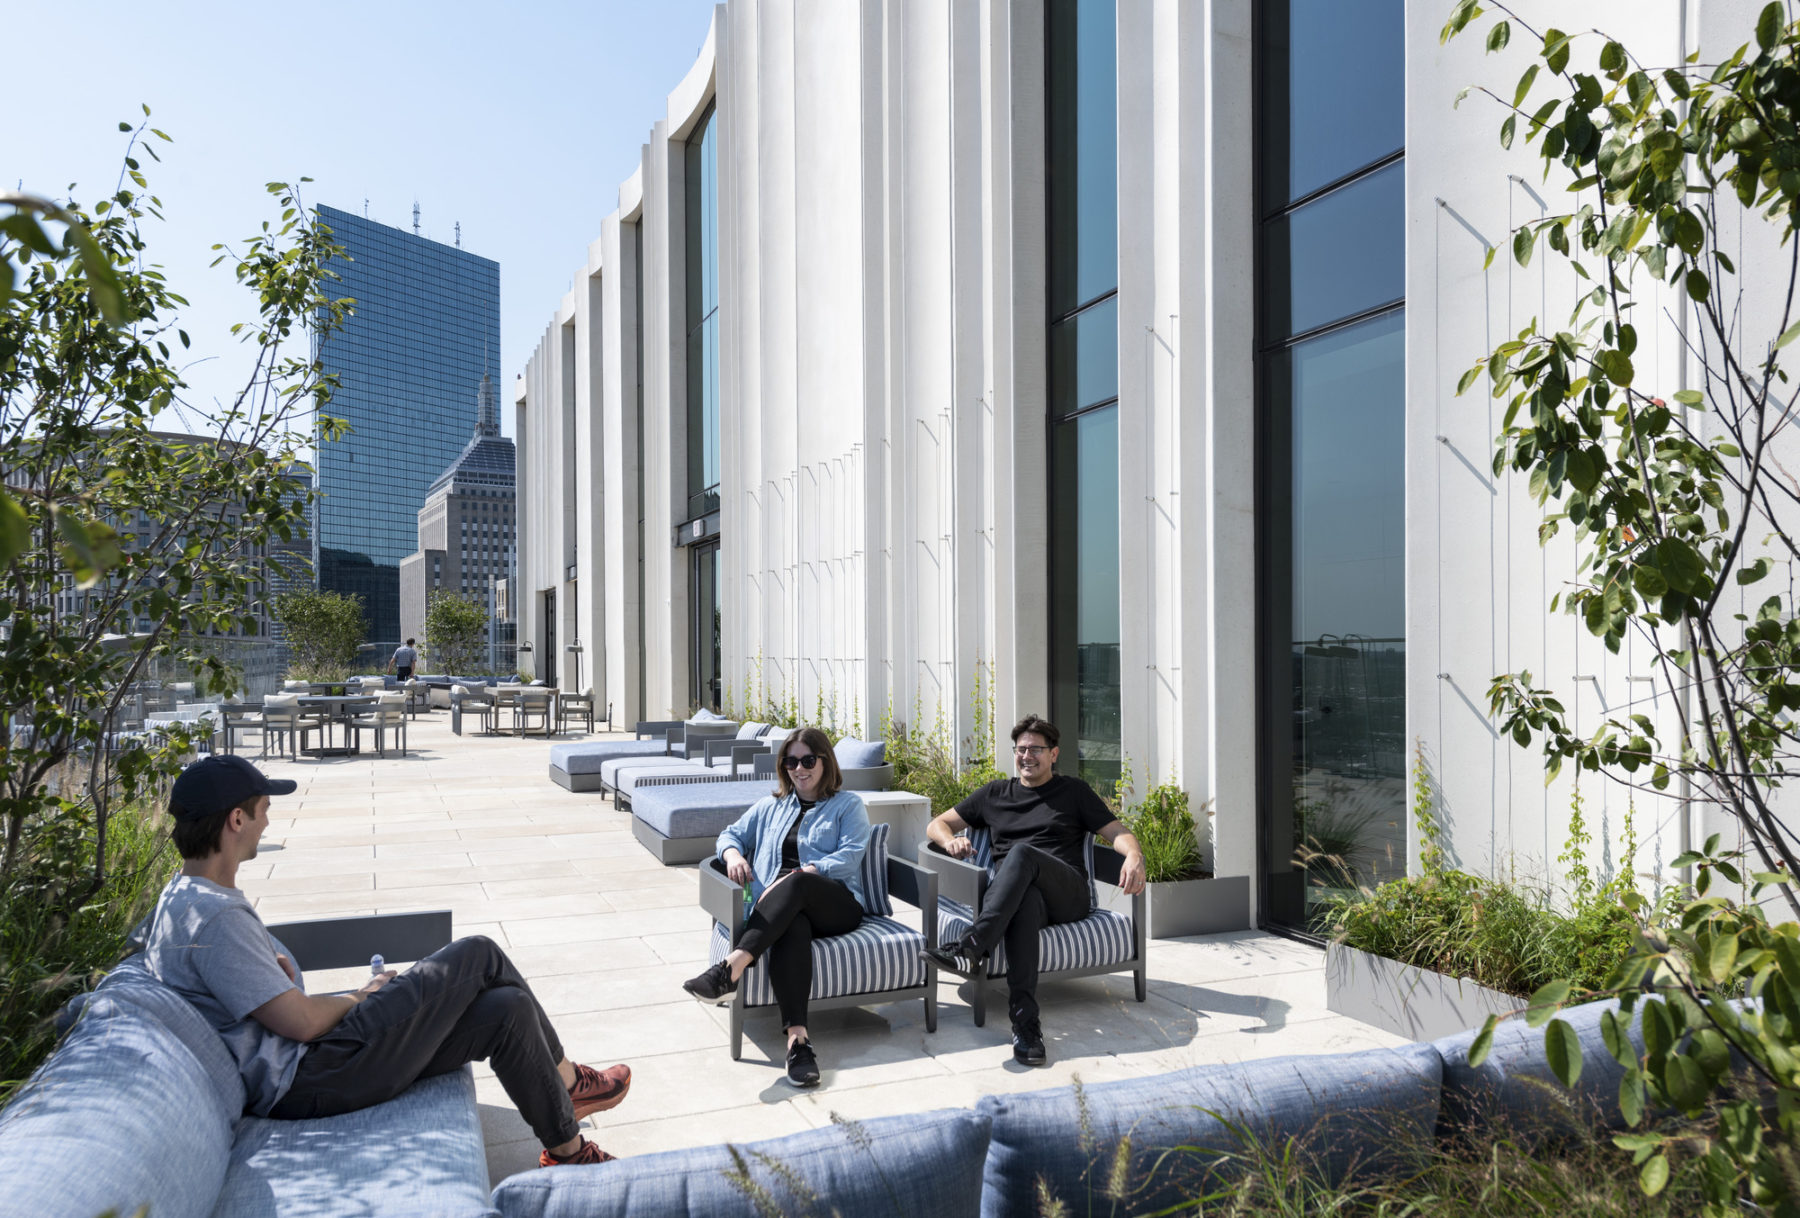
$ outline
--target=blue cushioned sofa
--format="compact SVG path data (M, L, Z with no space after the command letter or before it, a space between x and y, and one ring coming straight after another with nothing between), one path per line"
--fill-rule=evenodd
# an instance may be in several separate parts
M549 775L554 782L573 792L594 792L602 790L600 773L602 764L609 759L637 756L662 756L668 753L673 733L684 729L683 721L641 721L636 724L635 739L628 741L615 740L566 742L553 745L550 750Z
M985 1097L973 1107L836 1125L774 1140L661 1153L593 1167L537 1170L506 1179L492 1194L502 1218L634 1218L682 1214L838 1213L866 1217L981 1214L985 1218L1037 1218L1048 1194L1069 1214L1154 1213L1195 1197L1227 1166L1219 1155L1241 1149L1233 1124L1266 1139L1297 1138L1326 1181L1403 1169L1405 1153L1455 1135L1466 1120L1499 1118L1516 1134L1540 1119L1622 1128L1615 1099L1619 1069L1599 1036L1599 1013L1613 1005L1596 1003L1567 1012L1583 1050L1582 1082L1572 1097L1553 1082L1542 1048L1542 1033L1517 1022L1502 1025L1481 1068L1467 1064L1472 1032L1438 1041L1344 1054L1294 1056L1198 1067L1127 1080ZM1122 1157L1131 1194L1122 1205L1105 1195L1112 1169Z
M72 1026L59 1047L0 1114L0 1214L52 1218L93 1218L109 1210L128 1216L147 1204L151 1218L280 1218L356 1214L457 1218L491 1217L484 1147L470 1068L421 1081L391 1102L330 1119L278 1122L244 1115L245 1092L233 1059L216 1032L189 1003L154 979L135 957L120 964L71 1012ZM311 949L319 940L300 925L272 928L302 967L343 967L346 957L324 958ZM402 952L399 935L379 940L398 961L429 952ZM413 926L435 917L448 939L449 914L405 916ZM343 950L368 960L367 943Z

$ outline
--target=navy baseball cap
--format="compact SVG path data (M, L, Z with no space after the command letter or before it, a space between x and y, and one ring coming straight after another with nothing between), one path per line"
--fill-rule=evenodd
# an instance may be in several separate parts
M270 779L245 758L234 755L211 754L185 768L174 783L170 797L170 812L179 820L199 820L236 807L257 796L290 794L296 790L298 784L292 780Z

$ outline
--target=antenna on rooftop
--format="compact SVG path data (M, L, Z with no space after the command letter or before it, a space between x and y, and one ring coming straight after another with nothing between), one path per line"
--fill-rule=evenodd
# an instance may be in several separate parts
M413 217L413 230L415 235L419 235L420 225L420 207L417 201L414 202L412 211Z
M365 196L364 203L364 216L367 220L369 211L369 199Z
M461 249L460 221L457 221L454 226L455 232L455 248Z

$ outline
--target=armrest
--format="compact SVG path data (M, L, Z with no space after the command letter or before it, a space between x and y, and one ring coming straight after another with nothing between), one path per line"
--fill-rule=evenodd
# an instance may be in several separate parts
M1096 882L1118 887L1120 883L1120 874L1123 860L1122 856L1111 846L1096 842L1092 853L1093 863L1093 878Z
M752 779L769 778L773 779L776 774L776 757L772 751L754 755L751 759L753 763Z
M939 895L978 910L989 879L985 870L969 861L952 858L933 842L927 841L919 846L919 864L937 875Z
M734 945L742 931L743 913L742 886L732 881L725 875L722 862L715 854L702 863L698 869L700 905L714 920L726 926L730 933L730 940Z
M677 729L683 726L683 721L640 721L636 724L635 735L640 739L647 739L656 736L662 736L666 737L666 733L672 729Z
M665 755L674 755L678 752L685 758L685 726L677 726L666 729L664 736L665 748Z
M710 767L717 758L728 755L736 741L732 737L723 739L707 739L702 742L704 747L704 763Z
M939 875L930 869L889 854L887 861L888 884L890 895L927 912L936 911ZM935 918L927 918L928 923L935 923Z
M293 953L297 966L307 970L328 969L367 965L371 956L378 953L391 963L419 961L452 941L452 914L449 909L420 912L300 921L271 925L267 928Z
M740 765L759 756L771 754L772 750L767 743L759 740L734 740L730 751L731 761L731 774L735 779Z

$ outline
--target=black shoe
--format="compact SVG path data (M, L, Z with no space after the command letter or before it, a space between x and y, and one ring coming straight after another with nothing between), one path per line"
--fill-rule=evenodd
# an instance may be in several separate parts
M937 947L928 947L920 951L921 958L933 962L941 969L967 979L979 977L985 970L986 954L976 955L967 955L961 942Z
M815 1054L808 1040L800 1040L789 1046L787 1053L787 1079L791 1085L801 1088L817 1086L820 1080L820 1074Z
M683 989L702 1003L714 1005L728 1005L738 988L739 983L731 979L729 962L721 961L710 967L702 974L683 983Z
M1023 1065L1036 1067L1046 1065L1047 1055L1039 1021L1035 1016L1013 1021L1012 1028L1014 1060Z

